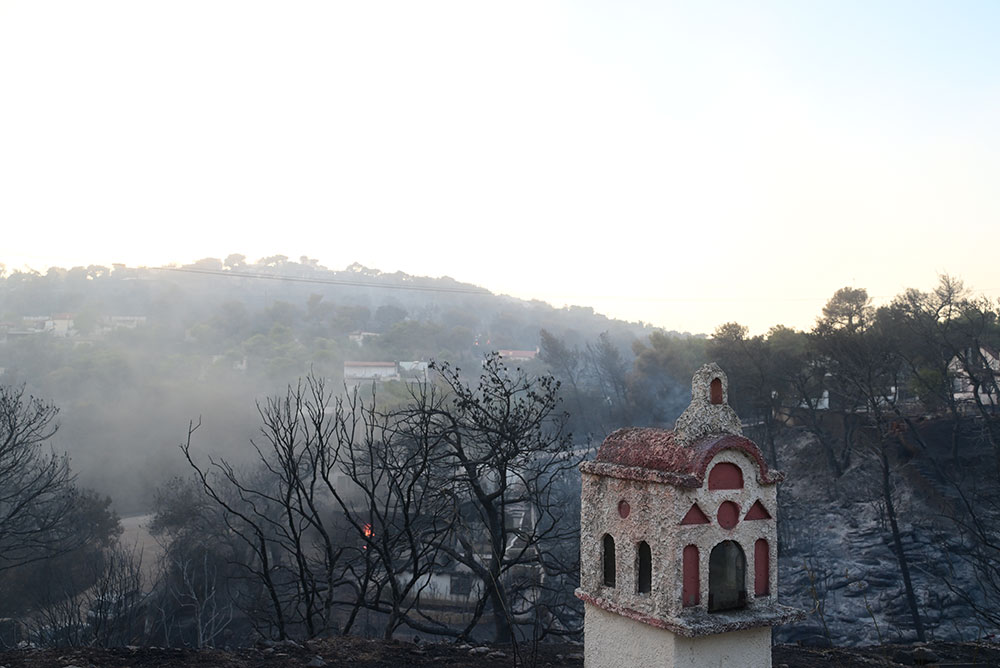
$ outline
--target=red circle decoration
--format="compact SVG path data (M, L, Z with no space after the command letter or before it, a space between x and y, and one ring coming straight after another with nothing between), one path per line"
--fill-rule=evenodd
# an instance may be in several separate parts
M630 506L628 502L624 499L619 501L618 508L618 512L621 518L624 519L628 517L630 513Z
M720 506L718 510L717 517L720 526L725 529L729 530L735 527L739 521L739 506L735 503L731 501L725 501Z

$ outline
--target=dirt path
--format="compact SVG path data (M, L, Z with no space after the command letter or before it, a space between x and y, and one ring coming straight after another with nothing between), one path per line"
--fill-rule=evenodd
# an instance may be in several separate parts
M154 516L153 514L145 514L120 518L123 531L121 538L122 544L127 548L134 546L142 552L142 569L146 587L151 585L157 571L159 560L163 553L162 547L154 536L149 532L149 526Z

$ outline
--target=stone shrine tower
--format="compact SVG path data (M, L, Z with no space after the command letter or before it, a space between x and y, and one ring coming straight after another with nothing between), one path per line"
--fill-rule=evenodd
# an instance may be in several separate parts
M600 446L596 460L582 463L581 583L576 595L585 602L585 668L657 666L662 668L771 667L771 626L802 617L798 611L777 604L777 484L784 476L769 469L757 445L743 436L739 418L728 404L728 380L716 363L701 366L692 379L692 403L677 420L675 430L628 428L611 433Z

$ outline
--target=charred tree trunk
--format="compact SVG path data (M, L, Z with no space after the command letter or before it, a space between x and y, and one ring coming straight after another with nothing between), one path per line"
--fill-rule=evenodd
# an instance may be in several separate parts
M888 457L883 448L880 455L882 490L886 511L890 524L893 542L904 585L905 594L912 618L918 641L925 642L925 635L910 575L909 566L903 547L892 496L892 489Z

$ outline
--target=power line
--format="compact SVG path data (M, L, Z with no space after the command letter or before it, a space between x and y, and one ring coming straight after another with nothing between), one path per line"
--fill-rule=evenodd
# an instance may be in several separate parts
M290 282L376 288L417 291L486 295L493 295L489 291L479 288L468 288L433 286L388 284L371 281L352 281L340 279L324 278L315 278L288 276L251 272L224 271L176 267L159 267L154 270L209 275L233 278L247 278Z

